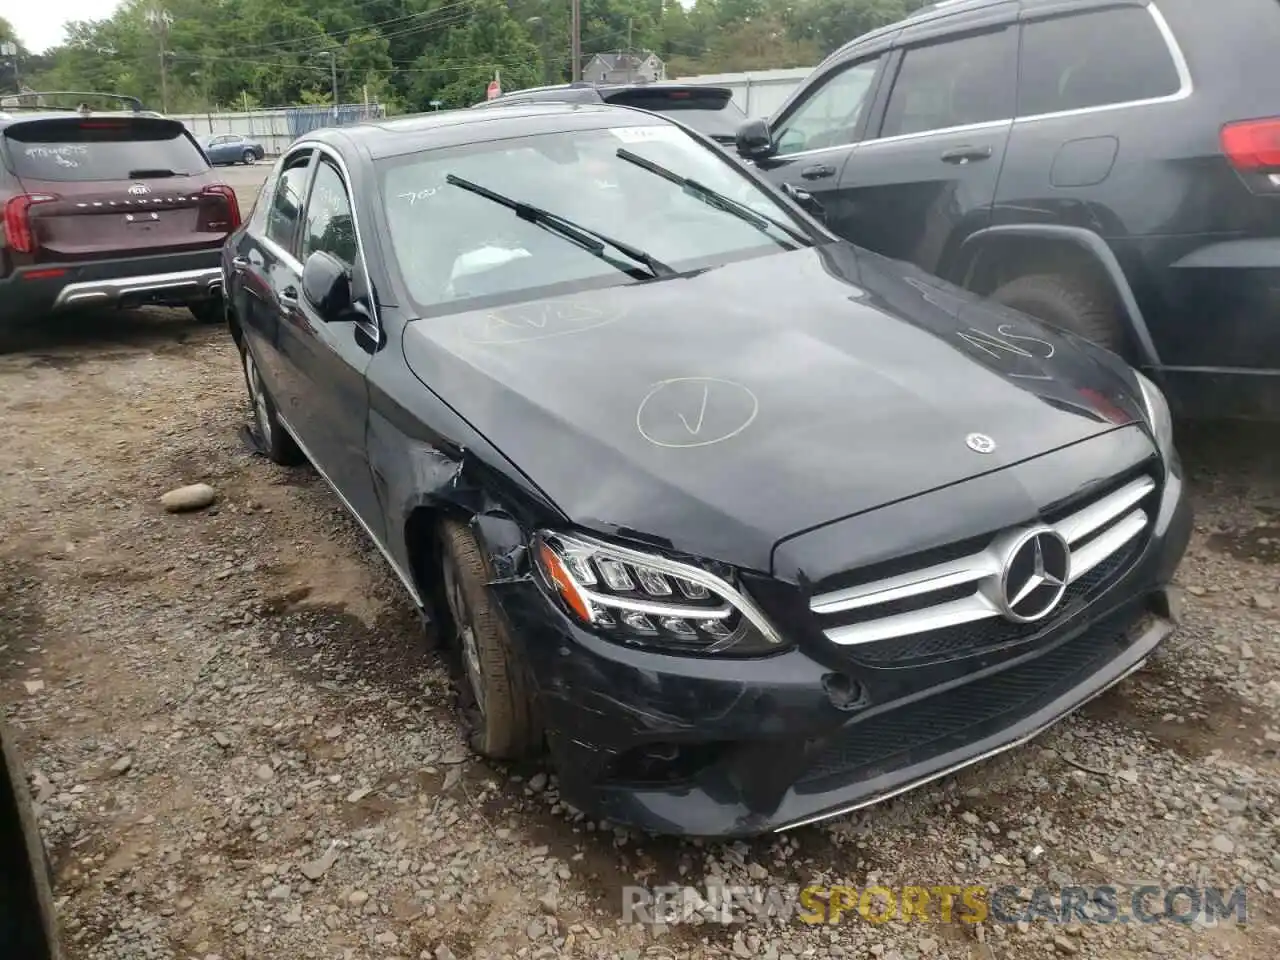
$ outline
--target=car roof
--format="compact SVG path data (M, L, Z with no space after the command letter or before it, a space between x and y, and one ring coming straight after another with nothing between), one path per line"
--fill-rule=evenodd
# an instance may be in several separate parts
M572 104L557 102L531 102L496 105L486 110L459 109L368 121L339 128L324 128L299 139L298 144L306 141L326 143L339 148L344 142L361 144L375 160L430 149L548 133L660 124L670 124L669 120L647 111L598 103Z
M824 63L836 60L850 50L899 31L906 26L914 27L962 14L980 11L999 6L1014 6L1023 9L1047 5L1066 6L1063 0L939 0L900 19L862 34L839 47ZM1144 4L1150 0L1134 0Z

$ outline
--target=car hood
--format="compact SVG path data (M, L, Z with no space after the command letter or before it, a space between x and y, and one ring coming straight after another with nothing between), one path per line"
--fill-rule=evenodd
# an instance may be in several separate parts
M401 344L410 369L535 483L575 523L605 533L642 538L751 569L768 570L773 546L783 537L1014 464L1142 418L1125 370L1111 356L1012 311L984 302L913 267L839 243L742 260L686 276L418 320L407 325Z

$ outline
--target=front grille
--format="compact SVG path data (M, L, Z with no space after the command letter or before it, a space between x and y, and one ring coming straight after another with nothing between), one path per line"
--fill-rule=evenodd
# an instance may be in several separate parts
M877 567L872 578L826 590L810 599L810 608L826 638L842 647L851 659L875 666L902 666L981 653L1035 640L1067 622L1127 572L1143 548L1158 492L1158 482L1148 473L1126 476L1101 493L1045 510L1038 525L1002 531L984 539L966 541L960 548L931 551L927 557L895 561L891 568ZM1007 617L1002 601L1001 579L1010 551L1028 531L1039 527L1058 534L1068 546L1067 589L1049 616L1027 624Z
M1131 643L1130 623L1115 621L1095 626L1076 637L1043 654L1011 668L846 727L817 754L797 783L816 791L836 786L823 781L836 780L845 783L917 763L978 741L1015 724L1085 680L1117 656Z

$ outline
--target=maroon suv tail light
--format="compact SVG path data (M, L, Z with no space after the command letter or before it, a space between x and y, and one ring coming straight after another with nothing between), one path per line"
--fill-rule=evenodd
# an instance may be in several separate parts
M7 246L14 252L26 254L34 253L39 245L31 224L30 210L35 205L54 201L59 198L51 195L37 194L19 194L5 203L3 214L3 223Z
M203 232L224 232L229 233L237 228L241 223L241 214L237 196L232 188L225 184L212 184L204 188L200 194L201 203L199 229Z

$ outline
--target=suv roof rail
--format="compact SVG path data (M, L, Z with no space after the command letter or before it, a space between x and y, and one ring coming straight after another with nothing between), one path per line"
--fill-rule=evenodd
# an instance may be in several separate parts
M11 94L0 97L0 108L6 111L21 110L55 110L62 109L70 111L82 109L87 98L95 98L119 101L135 113L144 113L144 106L139 98L127 95L85 91L25 91L17 94ZM59 107L43 102L47 98L71 98L79 98L81 102L71 107Z

